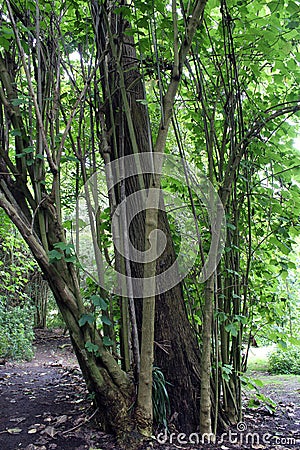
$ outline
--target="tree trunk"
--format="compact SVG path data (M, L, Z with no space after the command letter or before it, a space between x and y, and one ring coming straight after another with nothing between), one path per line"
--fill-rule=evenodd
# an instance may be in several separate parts
M0 205L20 231L41 268L55 297L58 306L70 333L71 340L85 380L90 393L94 395L102 427L107 430L116 434L121 444L127 449L135 446L135 441L138 435L134 433L133 444L129 438L136 426L135 420L127 413L134 400L134 386L126 374L121 369L111 354L107 351L103 345L101 337L87 322L84 326L79 326L79 319L85 311L78 286L78 282L73 265L65 262L64 258L54 263L50 263L47 255L40 244L38 239L16 204L13 206L7 199L4 194L0 191ZM63 233L60 225L51 213L51 204L48 208L44 205L46 209L49 229L48 238L55 238L62 243ZM89 351L87 344L92 342L98 347L98 351Z
M205 300L203 313L202 346L202 357L201 380L200 426L200 432L209 434L212 432L211 417L212 412L211 403L211 347L212 331L213 309L214 287L214 274L206 281L205 292Z
M166 381L171 384L167 387L169 393L172 416L172 421L178 429L189 433L197 430L199 423L200 363L200 352L195 332L192 328L187 315L182 288L180 283L167 292L157 295L155 301L156 306L154 339L155 343L154 354L154 364L163 370ZM152 151L148 111L141 101L145 96L141 75L136 65L137 57L134 44L132 38L123 34L126 23L119 15L111 19L111 32L120 34L119 40L122 44L122 50L119 55L120 67L116 64L114 51L103 34L103 27L95 29L99 54L108 53L106 64L100 65L102 77L102 89L107 99L107 93L111 93L110 98L106 103L106 129L110 131L111 138L109 144L111 151L110 155L112 159L126 155ZM164 272L172 265L176 258L173 246L171 234L166 214L159 209L158 214L158 228L163 231L167 239L166 249L157 262L156 270L157 274ZM134 246L143 252L145 240L145 214L139 213L132 222L130 229L130 238ZM139 176L126 179L126 196L143 189L147 189L149 185L149 177L142 173L142 182ZM142 278L144 274L144 265L131 262L132 277ZM142 308L141 299L136 299L136 308L139 332L141 338L142 322ZM103 24L104 19L99 20L100 13L95 3L94 22ZM122 92L125 87L126 98L131 107L127 111ZM125 123L125 134L120 131L120 123ZM121 135L125 137L121 144L118 138ZM120 154L120 149L123 145L125 154ZM116 191L116 197L120 199L120 194ZM118 27L114 22L118 20Z

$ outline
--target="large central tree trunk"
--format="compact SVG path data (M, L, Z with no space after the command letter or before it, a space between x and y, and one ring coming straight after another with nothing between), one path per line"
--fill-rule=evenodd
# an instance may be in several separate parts
M110 132L111 137L109 141L112 159L132 154L152 151L148 111L141 100L146 99L140 73L137 67L137 58L134 43L132 38L123 34L127 26L121 15L111 17L110 28L110 33L118 36L117 42L123 43L113 49L103 26L104 21L99 3L94 2L94 21L99 55L108 54L106 62L100 65L102 84L102 89L106 97L105 113L106 127ZM200 352L196 336L187 317L181 283L168 291L156 296L155 331L155 351L154 364L163 370L166 381L170 383L168 387L172 414L172 420L178 429L189 433L195 431L199 425L200 358ZM166 249L157 262L157 274L164 272L172 265L176 258L167 217L164 211L158 210L158 226L164 233L167 239ZM130 238L134 246L140 250L144 251L145 235L145 214L140 213L132 222L129 230ZM126 196L143 189L147 189L149 185L149 177L144 175L141 183L140 177L132 177L126 180ZM143 278L143 265L131 262L131 276ZM141 332L142 316L142 304L140 299L136 299L136 309L139 332ZM120 203L120 193L116 191L116 197ZM117 50L120 66L115 60ZM124 105L124 93L121 89L125 89L126 99ZM120 124L124 124L125 131L121 130ZM129 111L126 106L126 101L131 106ZM107 99L107 93L110 93L110 100Z

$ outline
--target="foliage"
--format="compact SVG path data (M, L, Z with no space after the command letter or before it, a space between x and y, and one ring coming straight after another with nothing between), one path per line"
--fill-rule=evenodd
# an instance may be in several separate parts
M170 413L170 407L169 396L167 390L167 385L169 384L165 379L164 375L161 370L157 367L153 367L152 376L153 374L152 389L153 411L154 422L159 426L164 426L162 427L167 428L168 417Z
M102 167L109 153L103 150L107 139L114 160L123 152L134 150L132 124L147 123L154 142L158 131L167 130L164 115L169 103L162 100L170 85L182 76L182 82L171 101L174 114L165 150L193 163L207 175L220 195L227 217L227 232L224 256L216 274L212 299L214 314L206 323L213 323L214 333L208 333L208 341L212 346L213 374L217 377L220 367L223 383L217 383L216 397L238 403L242 340L254 334L276 341L295 338L299 329L297 318L299 312L296 264L290 257L299 229L299 153L292 146L299 126L299 34L298 2L272 1L209 0L190 50L179 64L182 52L176 52L183 43L194 2L169 2L154 0L150 8L146 0L136 0L118 8L119 2L110 2L109 18L102 2L65 1L62 12L60 3L41 0L37 5L16 0L1 5L0 69L1 180L0 193L15 211L11 212L12 221L19 219L25 238L35 238L38 245L31 244L36 257L52 277L52 288L67 286L55 296L66 316L70 305L71 317L79 328L90 357L100 358L99 345L103 345L110 354L128 344L133 325L126 303L96 290L88 283L89 264L79 267L75 254L80 249L79 236L89 235L76 199L90 175ZM199 225L199 256L192 271L184 282L189 316L200 336L203 330L205 286L199 286L197 279L210 246L211 232L203 204L179 183L163 180L163 187L180 195L187 205L193 204L193 217ZM7 300L2 314L13 314L13 305L25 314L23 289L30 271L27 254L4 218L4 232L14 239L0 238L0 292ZM116 206L111 204L111 209L100 212L92 238L86 241L83 249L90 260L92 245L97 247L112 267L119 260L111 235L111 214ZM161 370L153 370L153 408L156 421L165 427L168 410L166 383ZM170 221L172 239L176 254L181 246L180 223L185 212L178 212L176 219ZM141 78L144 92L135 103L130 96ZM138 55L123 55L127 37L132 37L131 50L136 47ZM148 118L135 115L136 104L147 108ZM97 215L101 208L97 200L85 214ZM74 245L66 242L60 223L71 233ZM116 21L105 37L101 34L113 16ZM97 343L94 335L98 328L102 341ZM69 301L61 300L61 294L70 294ZM127 85L122 78L130 75L132 79ZM138 68L127 63L137 60ZM58 274L60 283L53 281ZM118 41L117 52L112 51ZM74 209L76 217L69 216Z
M251 377L243 375L239 377L244 387L251 392L251 394L248 403L248 407L252 409L256 409L263 405L269 413L273 414L276 409L276 403L269 397L265 395L259 390L264 384L260 379L255 379ZM253 389L256 392L252 393Z
M270 414L274 414L277 405L276 404L271 398L259 392L257 392L249 399L248 403L248 407L252 409L256 409L262 406L264 406Z
M60 328L64 328L65 324L62 316L55 302L53 295L49 295L49 300L47 305L47 309L46 322L47 328L51 329Z
M31 359L33 356L33 350L32 343L34 338L33 325L33 309L28 298L23 303L16 306L9 306L7 301L4 296L0 296L0 357L19 359Z
M300 375L300 346L290 346L285 349L278 349L274 352L270 354L268 362L269 364L269 372L272 374L289 374Z
M9 221L2 210L0 210L0 220L1 224L0 235L0 253L1 257L0 264L0 352L1 356L15 359L30 359L33 355L32 343L34 336L33 332L34 318L34 306L28 294L29 279L33 272L35 264L28 251L20 235L16 229Z

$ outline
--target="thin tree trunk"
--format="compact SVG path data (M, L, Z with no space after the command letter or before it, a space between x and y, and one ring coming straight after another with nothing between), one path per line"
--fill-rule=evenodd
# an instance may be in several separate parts
M212 433L211 416L211 348L212 330L213 308L214 286L214 274L212 274L205 284L205 301L203 311L202 338L202 358L201 381L200 410L200 433L205 433L209 434Z

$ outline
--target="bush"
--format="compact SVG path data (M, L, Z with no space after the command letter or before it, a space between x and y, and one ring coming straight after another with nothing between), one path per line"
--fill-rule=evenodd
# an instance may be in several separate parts
M33 356L33 350L32 343L34 338L33 325L33 312L31 307L26 303L16 306L7 306L7 303L4 297L0 297L0 357L16 359L25 359L30 360Z
M269 357L268 363L269 365L269 372L272 374L291 374L300 375L300 348L295 346L284 349L279 349L272 353Z

